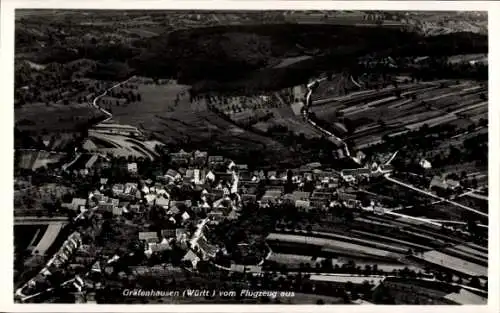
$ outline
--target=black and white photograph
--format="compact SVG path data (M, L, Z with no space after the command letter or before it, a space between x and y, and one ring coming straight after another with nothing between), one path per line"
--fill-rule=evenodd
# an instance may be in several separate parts
M375 4L371 10L318 9L311 5L309 10L119 9L17 8L14 16L13 93L13 252L13 278L12 302L19 304L138 304L481 305L488 305L489 236L488 157L489 94L488 73L488 11L377 10Z

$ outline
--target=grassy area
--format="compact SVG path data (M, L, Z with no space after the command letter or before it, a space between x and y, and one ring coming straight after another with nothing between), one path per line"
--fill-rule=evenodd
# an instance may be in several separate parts
M85 127L94 120L103 117L102 113L86 104L82 104L72 103L68 105L58 104L52 104L48 106L45 104L38 103L34 104L27 104L19 108L15 108L14 113L15 124L21 131L25 131L39 135L43 135L48 133L73 132L81 130L82 127Z
M103 107L110 108L113 114L113 120L119 123L137 126L146 133L166 143L181 144L185 147L202 148L206 149L206 143L211 142L211 149L235 155L250 151L260 150L263 159L274 159L278 157L283 160L291 153L282 144L264 136L243 129L211 112L207 107L204 99L197 100L191 102L188 93L189 86L174 84L158 84L146 83L142 80L137 80L115 90L115 97L110 99ZM117 97L123 93L127 93L131 92L142 95L140 101L125 104ZM120 104L115 104L118 99Z

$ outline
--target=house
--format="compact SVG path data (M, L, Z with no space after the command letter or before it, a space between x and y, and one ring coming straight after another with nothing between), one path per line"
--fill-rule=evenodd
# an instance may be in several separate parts
M205 175L203 175L203 171L199 169L194 169L193 172L193 180L194 184L199 185L204 184L205 180Z
M241 197L241 201L244 203L252 203L256 202L256 195L254 194L242 194Z
M164 176L169 181L176 181L181 179L182 177L180 173L172 169L168 169Z
M433 167L432 166L430 162L424 159L422 159L419 163L420 166L425 169L429 169Z
M141 212L141 206L138 204L131 204L129 208L130 212L138 213Z
M217 224L224 221L225 219L224 213L222 211L218 210L215 210L208 213L207 216L210 220L212 223Z
M368 168L357 168L355 169L346 169L342 170L340 174L342 178L346 179L346 178L350 177L354 177L355 178L359 176L368 176L371 174L371 170Z
M229 182L227 183L232 182L233 176L233 174L232 173L224 172L217 172L216 171L215 176L219 181Z
M311 207L311 202L308 200L302 200L298 199L300 200L296 200L294 204L298 209L309 210Z
M290 199L291 199L294 201L301 200L306 201L304 200L309 200L310 194L309 192L301 191L295 191L290 195Z
M139 232L139 236L138 234L139 239L147 242L156 242L158 241L158 237L156 232Z
M188 168L183 167L179 167L177 171L181 176L182 177L184 177L186 175L187 169Z
M113 196L114 195L120 194L124 192L125 186L122 184L114 184L112 187Z
M272 190L272 189L266 191L261 200L264 203L275 203L278 201L282 194L283 193L282 190Z
M224 164L224 158L225 157L216 155L217 156L208 156L208 165L211 166L220 165Z
M161 243L153 243L149 244L149 247L152 252L163 252L168 250L172 250L172 248L171 246L165 238Z
M183 258L182 261L188 263L195 269L198 263L201 259L191 250L189 250Z
M172 216L174 216L180 213L180 209L176 206L172 206L167 212L167 215Z
M309 163L305 165L305 168L312 170L313 169L319 168L323 165L319 162L311 162L313 163Z
M154 200L155 205L161 207L165 209L168 209L170 201L169 199L162 196L158 197Z
M123 214L124 210L124 208L119 206L117 206L112 208L112 212L114 216L121 216Z
M191 153L185 152L185 151L181 149L179 152L175 153L170 153L171 162L177 164L182 164L186 165L190 163L191 159Z
M98 210L102 212L113 212L115 206L112 202L108 202L100 201L98 205Z
M87 202L87 200L82 198L73 198L71 203L70 208L75 211L79 211L82 206L85 207Z
M137 163L135 162L131 162L133 163L128 163L127 165L127 169L129 173L133 174L137 174L138 170Z
M240 181L243 182L251 181L252 177L252 175L249 171L245 170L241 170L243 171L239 171L238 174Z
M202 151L196 150L194 153L194 163L199 166L203 166L207 163L208 153L204 151Z
M431 181L429 188L430 189L452 190L455 190L460 187L460 183L457 181L449 179L445 179L442 177L438 176L434 176Z
M394 169L393 165L389 164L384 164L380 166L379 167L380 172L384 173L385 174L390 173L394 171Z
M268 171L267 176L268 179L272 180L276 180L277 178L277 171Z
M209 171L206 175L206 180L210 182L216 181L215 180L215 175L211 172L213 171Z
M236 164L236 168L241 172L242 171L248 171L248 165L246 164Z
M153 194L147 194L143 197L145 198L147 203L150 204L154 204L155 200L156 200L157 196Z
M181 216L184 221L186 221L190 219L192 217L186 212L184 212Z
M161 232L162 237L167 239L171 238L175 238L176 236L176 229L163 229Z
M326 205L332 200L333 196L333 194L328 192L314 191L311 196L309 200L310 200L310 204L311 206L316 208L320 208Z
M343 201L356 200L356 196L355 194L347 193L339 191L338 194L338 199L339 201Z
M194 169L187 169L184 175L184 178L187 178L189 182L193 181L194 179Z

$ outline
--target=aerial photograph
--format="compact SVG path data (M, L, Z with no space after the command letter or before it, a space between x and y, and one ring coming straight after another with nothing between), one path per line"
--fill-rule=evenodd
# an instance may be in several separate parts
M15 303L162 304L484 305L488 304L488 19L487 11L323 11L169 10L15 9L14 124L13 278Z

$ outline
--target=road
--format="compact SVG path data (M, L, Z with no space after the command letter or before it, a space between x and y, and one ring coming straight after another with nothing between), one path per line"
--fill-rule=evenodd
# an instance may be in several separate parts
M475 213L484 217L488 217L488 214L482 212L456 202L440 197L434 194L424 190L418 188L390 177L390 173L383 176L391 182L392 182L405 187L426 195L440 200L461 208L468 211Z
M97 96L93 99L92 104L95 108L99 110L107 116L108 116L105 120L97 124L108 122L112 118L112 114L98 105L98 103L99 99L105 96L109 91L126 83L132 79L136 77L134 75L126 80L118 83L107 89L101 94Z
M345 142L340 138L336 136L332 133L326 130L318 125L313 121L309 117L309 109L312 105L312 99L313 85L309 83L308 87L308 91L306 95L306 99L305 108L303 111L303 117L305 120L307 122L315 128L317 129L324 135L328 138L333 138L337 142L341 144L345 150L346 156L352 159L358 163L355 159L351 157L351 154L349 148ZM314 81L318 83L326 79L325 77L321 79Z
M134 75L126 80L118 83L107 89L102 93L94 98L91 103L92 106L100 111L108 117L106 119L98 123L95 125L107 122L112 119L112 114L100 106L98 104L99 99L105 96L109 91L126 83L132 79L132 78L136 78L135 77ZM76 162L81 155L81 153L77 152L73 160L72 160L68 163L63 165L62 169L64 171L69 167Z

